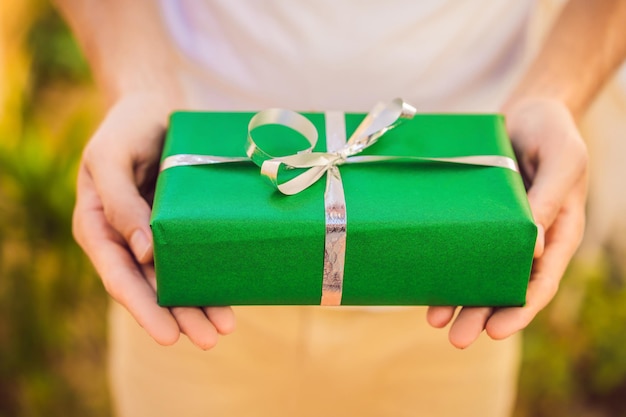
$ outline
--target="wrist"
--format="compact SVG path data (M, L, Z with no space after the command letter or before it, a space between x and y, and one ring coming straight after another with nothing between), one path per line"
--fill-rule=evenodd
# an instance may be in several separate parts
M155 118L165 120L173 110L182 108L182 101L180 98L159 90L129 89L115 96L110 105L110 108L121 106L136 109L136 114L141 117L151 115L153 120Z
M540 94L534 95L526 95L512 96L505 102L501 108L501 113L504 114L507 119L516 118L530 110L539 108L556 110L563 114L566 114L576 120L575 116L571 109L564 100L550 95Z
M503 109L503 113L505 117L507 130L514 145L520 146L523 141L527 146L538 147L542 143L547 142L556 143L561 139L559 146L568 146L572 148L576 147L579 154L586 154L585 144L581 136L574 116L571 111L563 101L552 97L538 96L523 96L507 102Z
M563 84L537 81L530 86L522 84L509 96L502 106L501 111L506 114L519 107L526 106L530 103L535 104L548 104L562 106L577 120L581 118L587 103L577 96L575 91L567 89Z

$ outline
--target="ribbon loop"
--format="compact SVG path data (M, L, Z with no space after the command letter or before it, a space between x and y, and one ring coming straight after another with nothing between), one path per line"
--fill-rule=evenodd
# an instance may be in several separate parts
M349 157L360 152L373 144L388 131L399 124L404 119L411 119L416 113L416 109L401 99L397 98L387 104L379 103L370 111L348 140L346 147L346 157Z
M248 127L248 133L246 147L246 153L251 160L261 168L264 161L272 159L281 159L271 155L258 146L255 142L252 136L252 131L257 128L266 125L279 125L287 127L302 135L309 143L309 147L297 154L310 154L317 143L318 137L318 132L314 125L304 116L294 111L283 109L271 108L259 112L254 115L249 122Z

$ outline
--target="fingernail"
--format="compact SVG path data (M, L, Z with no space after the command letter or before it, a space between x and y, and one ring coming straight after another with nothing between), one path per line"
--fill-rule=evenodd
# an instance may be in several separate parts
M542 256L545 246L545 231L542 225L541 224L537 224L537 237L535 246L534 251L534 257L536 258Z
M131 249L135 256L138 262L143 262L146 258L148 254L151 249L151 243L145 233L140 229L138 229L132 234L129 242Z

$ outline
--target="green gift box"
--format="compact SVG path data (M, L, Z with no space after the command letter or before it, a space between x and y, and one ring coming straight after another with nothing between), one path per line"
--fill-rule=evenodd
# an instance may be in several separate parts
M337 166L345 195L345 252L341 252L340 301L341 305L424 305L519 306L524 304L537 230L530 211L521 177L517 171L505 167L477 165L462 162L464 157L494 157L514 161L514 155L501 114L418 114L384 133L377 141L357 155L369 163L344 163ZM329 228L324 176L295 195L283 195L260 175L260 169L245 155L253 112L178 112L172 113L161 161L182 156L208 155L219 163L183 164L164 168L158 177L151 222L153 232L158 303L164 306L250 305L320 305L327 269ZM293 153L302 148L302 137L291 129L269 123L255 129L256 140L275 154ZM301 113L317 130L319 137L312 150L325 153L328 135L328 113ZM367 115L362 113L342 113L342 135L349 136ZM302 170L284 169L280 171L292 179Z

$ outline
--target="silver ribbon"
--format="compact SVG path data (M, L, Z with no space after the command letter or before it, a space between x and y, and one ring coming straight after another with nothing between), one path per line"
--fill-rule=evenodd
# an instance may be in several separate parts
M342 181L338 167L334 164L328 171L326 188L324 196L325 210L325 245L321 305L332 306L340 305L342 296L347 230L346 206ZM326 112L325 117L325 127L327 135L327 151L332 152L339 152L346 143L346 137L345 118L343 112Z
M369 112L346 142L344 115L342 112L325 112L327 147L327 152L312 152L317 143L318 133L314 125L304 116L294 111L282 109L268 109L255 114L249 122L246 149L247 157L228 157L188 154L179 154L166 157L161 163L161 171L172 167L181 166L215 164L234 162L251 161L261 167L261 171L280 192L287 195L297 194L310 186L326 174L327 182L324 196L325 210L325 242L321 305L341 306L347 231L347 224L345 198L339 168L341 164L393 161L416 161L449 163L506 168L518 172L516 162L509 157L497 155L484 155L438 158L410 156L358 155L404 119L411 119L417 110L400 99L396 99L389 103L379 103ZM309 147L292 155L274 157L256 145L253 136L254 129L269 124L283 125L299 133L307 140ZM296 169L302 171L286 180L279 178L281 172Z

